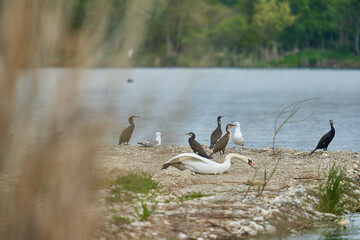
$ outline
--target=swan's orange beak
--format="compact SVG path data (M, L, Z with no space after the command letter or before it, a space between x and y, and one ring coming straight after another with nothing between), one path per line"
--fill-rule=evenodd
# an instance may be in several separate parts
M249 159L248 162L249 165L254 168L253 163L252 165L252 160Z

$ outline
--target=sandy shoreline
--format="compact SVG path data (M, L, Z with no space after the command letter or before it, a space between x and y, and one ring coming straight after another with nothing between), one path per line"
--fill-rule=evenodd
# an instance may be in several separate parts
M238 153L250 157L253 161L255 169L239 161L233 161L230 170L222 175L201 175L192 173L188 171L180 171L171 167L165 170L160 170L163 163L178 154L192 151L189 147L172 145L147 148L136 146L112 146L108 145L100 147L95 165L105 177L114 177L128 173L148 173L163 186L161 193L157 193L149 203L157 201L157 212L146 222L135 221L131 224L117 225L111 222L111 215L118 214L122 216L133 217L134 208L138 203L133 203L127 206L103 203L106 214L104 225L98 233L99 239L140 238L179 238L202 239L216 238L220 239L231 238L240 238L262 234L267 235L300 230L310 225L315 220L335 218L332 216L324 216L315 210L316 201L311 194L311 189L317 186L327 167L334 162L346 166L348 173L355 177L359 177L359 169L360 153L335 151L331 152L318 151L311 156L306 152L289 149L277 149L277 156L281 160L276 172L266 188L262 197L256 197L258 185L263 182L265 165L267 165L268 173L272 170L276 161L272 158L272 149L242 148L228 148L225 153ZM193 192L203 192L210 196L184 202L175 201L181 196ZM255 172L254 185L247 197L243 197L248 188L248 184L253 178ZM223 162L225 157L216 153L213 161ZM108 192L102 190L102 197L106 198ZM288 222L287 226L283 225L282 221Z

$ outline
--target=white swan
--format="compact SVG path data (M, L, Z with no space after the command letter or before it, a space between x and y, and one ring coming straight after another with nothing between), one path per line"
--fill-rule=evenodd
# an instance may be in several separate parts
M237 154L232 153L227 155L224 162L220 164L216 162L205 158L198 155L194 153L184 153L180 154L169 160L163 165L162 169L165 169L171 166L175 167L181 170L189 170L197 173L204 174L222 174L230 168L231 164L231 159L234 158L241 160L243 162L248 164L253 168L252 160L245 156Z
M233 136L233 143L237 145L244 146L244 138L240 130L240 124L239 122L235 122L235 124L234 122L235 128Z
M159 132L156 132L155 137L156 135L155 139L154 139L147 140L143 142L139 142L137 143L146 147L158 146L161 145L161 136L162 136L164 135Z

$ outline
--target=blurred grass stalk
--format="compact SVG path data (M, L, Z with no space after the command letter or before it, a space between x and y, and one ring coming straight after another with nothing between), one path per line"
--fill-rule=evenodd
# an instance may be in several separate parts
M71 16L73 1L51 0L28 0L24 1L12 0L0 0L0 29L1 33L0 46L0 191L0 239L93 239L96 226L96 215L92 209L96 194L94 184L96 180L94 172L93 161L96 155L96 148L101 142L106 124L92 121L90 116L86 115L89 119L88 123L79 120L84 114L82 107L82 99L79 92L85 81L80 81L81 70L74 70L70 75L58 77L56 89L51 100L47 99L45 112L40 121L33 121L36 102L39 94L39 84L36 68L48 66L55 63L61 54L70 59L70 65L81 67L96 67L103 52L103 37L106 26L107 7L104 1L90 1L89 7L97 11L91 11L90 16L86 16L84 26L75 32L71 28ZM122 37L127 38L123 42L125 47L137 48L142 42L130 40L143 35L127 25L128 30ZM139 5L140 1L129 1L130 14ZM126 13L126 21L131 23L133 19L146 19ZM18 91L20 72L27 84L22 84L22 91ZM144 6L151 7L150 1ZM123 63L130 60L122 59Z

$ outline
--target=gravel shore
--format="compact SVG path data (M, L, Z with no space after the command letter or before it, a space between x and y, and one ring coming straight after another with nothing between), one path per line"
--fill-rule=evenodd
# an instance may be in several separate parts
M162 187L160 191L149 194L147 196L139 195L139 200L128 203L108 203L105 199L111 194L105 189L100 190L101 196L100 206L105 213L103 224L97 233L98 239L231 239L284 234L290 233L295 234L304 229L310 228L316 221L337 219L333 214L323 214L315 210L317 201L314 195L315 189L323 178L327 168L335 162L346 167L348 174L354 177L359 177L359 169L360 153L354 152L330 152L318 151L309 157L309 153L290 149L276 149L277 158L273 158L272 150L268 148L261 149L251 148L227 148L226 153L239 153L252 159L255 169L239 161L233 161L230 169L222 175L202 175L170 167L165 170L160 170L163 164L169 159L181 153L192 152L190 147L169 145L150 148L135 146L101 146L96 162L96 166L103 177L112 178L129 173L148 173L152 175L154 180L159 181ZM141 200L149 207L156 205L156 210L148 220L144 222L134 219L134 208L141 209ZM258 191L264 180L264 172L266 167L268 176L274 167L277 159L281 159L277 169L262 195L258 197ZM115 215L123 216L132 220L131 224L115 224L111 217ZM191 193L204 193L203 197L185 201L180 201L181 197ZM224 162L224 156L216 154L213 160L219 162ZM246 196L249 185L251 189Z

